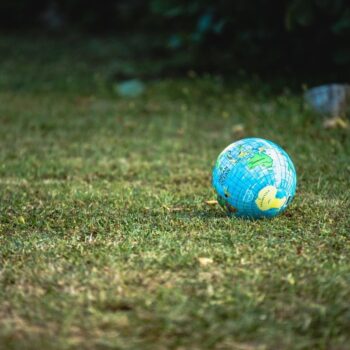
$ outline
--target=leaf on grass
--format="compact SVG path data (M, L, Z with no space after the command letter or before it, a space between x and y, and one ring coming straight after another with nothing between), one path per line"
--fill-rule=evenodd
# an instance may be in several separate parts
M243 124L237 124L232 127L232 132L236 134L240 134L244 132L245 130L245 128Z
M290 273L289 273L286 278L287 282L291 285L294 285L295 284L295 280L292 274Z
M199 256L198 261L201 266L207 266L213 263L213 259L204 257L200 257Z
M164 205L163 207L169 212L176 212L183 211L186 209L183 207L168 207Z
M296 251L297 255L302 255L303 247L304 246L300 245L298 247L297 245Z
M209 200L205 201L206 204L211 205L213 206L218 204L218 201L216 200Z
M323 124L323 127L327 129L331 129L338 128L346 129L348 126L348 122L345 120L339 117L335 117L337 118L330 118L325 120Z

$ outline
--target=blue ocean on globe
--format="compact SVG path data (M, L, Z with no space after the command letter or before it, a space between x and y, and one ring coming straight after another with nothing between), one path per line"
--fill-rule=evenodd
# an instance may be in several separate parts
M288 154L278 145L270 141L259 138L246 138L233 143L223 150L219 156L214 167L212 177L212 184L218 196L218 201L228 214L236 216L256 219L265 217L270 218L274 217L284 211L291 202L295 194L297 181L296 173L294 165Z

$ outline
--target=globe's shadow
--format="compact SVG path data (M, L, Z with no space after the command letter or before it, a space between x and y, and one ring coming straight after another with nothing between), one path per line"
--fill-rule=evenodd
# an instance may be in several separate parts
M219 208L215 209L203 209L197 208L199 209L182 211L172 213L175 217L179 218L190 219L196 219L194 218L201 219L226 219L230 218L223 210Z

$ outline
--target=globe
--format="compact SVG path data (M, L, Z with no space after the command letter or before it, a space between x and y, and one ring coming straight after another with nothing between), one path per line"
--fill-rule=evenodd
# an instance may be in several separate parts
M214 167L212 177L212 184L217 194L218 202L230 216L258 219L261 218L271 218L283 212L291 202L295 194L297 181L295 167L289 155L279 146L271 141L259 138L246 138L231 144L221 152Z

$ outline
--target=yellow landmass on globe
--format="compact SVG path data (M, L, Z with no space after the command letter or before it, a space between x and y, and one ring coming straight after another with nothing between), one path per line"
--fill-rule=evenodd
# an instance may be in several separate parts
M284 205L286 201L286 197L280 198L276 198L277 190L275 187L270 185L265 187L259 191L258 196L255 202L260 210L265 211L269 210L270 209L279 209Z
M242 149L238 155L239 158L243 158L249 154L250 153L243 150Z

